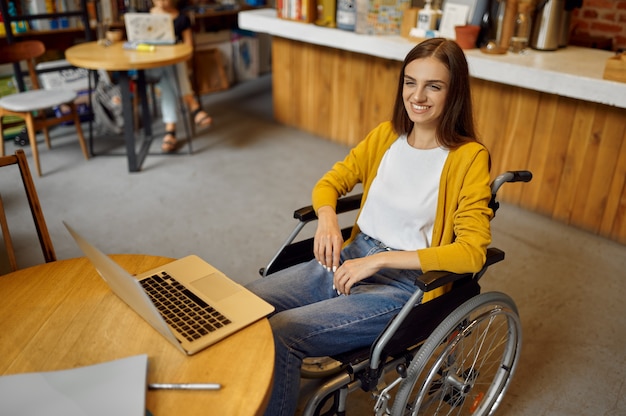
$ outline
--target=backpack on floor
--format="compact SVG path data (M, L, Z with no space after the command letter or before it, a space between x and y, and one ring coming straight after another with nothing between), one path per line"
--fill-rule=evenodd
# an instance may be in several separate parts
M122 109L121 91L120 86L112 83L104 79L100 78L92 97L92 104L96 127L104 133L121 134L123 130L124 124Z

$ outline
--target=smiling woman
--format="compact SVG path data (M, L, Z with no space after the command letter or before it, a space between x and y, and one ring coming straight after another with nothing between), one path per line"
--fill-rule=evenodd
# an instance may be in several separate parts
M485 147L475 140L468 69L463 52L454 41L439 38L423 41L409 52L399 74L392 120L379 124L341 161L322 177L313 189L313 206L319 219L314 240L314 260L292 267L250 284L248 288L275 307L275 313L269 318L276 343L275 384L266 415L293 415L297 402L302 358L334 355L370 345L387 323L405 303L414 291L414 279L423 272L431 270L446 270L459 273L476 272L484 265L487 245L491 242L489 223L491 219L489 177L489 155ZM338 198L350 192L358 183L363 185L363 196L359 214L351 236L344 244L335 209ZM427 293L424 302L444 293L447 287Z
M437 125L436 137L440 144L453 147L465 142L475 140L476 136L473 120L472 102L469 83L469 70L464 54L452 53L451 50L460 50L455 42L443 42L432 50L416 48L412 49L405 58L399 82L404 87L403 94L403 99L412 99L404 95L414 88L418 89L417 93L424 94L420 89L428 88L430 99L443 98L444 102L438 103L439 114L443 118ZM394 110L394 126L399 132L408 133L415 127L419 128L409 116L410 111L396 99ZM414 101L419 97L413 97L413 103L424 104ZM446 101L446 97L455 97ZM421 88L417 83L422 82ZM413 80L407 84L407 80Z
M405 109L410 120L415 124L407 140L411 146L421 149L429 149L438 147L437 134L437 127L446 102L449 80L449 71L441 62L434 58L425 58L412 61L405 68L403 95Z

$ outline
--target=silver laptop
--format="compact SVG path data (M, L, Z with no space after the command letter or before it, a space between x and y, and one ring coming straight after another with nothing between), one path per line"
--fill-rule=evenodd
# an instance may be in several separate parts
M101 251L89 243L64 221L66 227L79 247L114 293L124 301L178 349L187 355L191 355L217 342L264 317L274 310L273 306L235 282L197 256L188 256L134 277ZM174 300L180 296L181 300Z
M170 45L176 43L173 20L169 14L133 13L124 13L125 29L128 42L152 44L153 45Z

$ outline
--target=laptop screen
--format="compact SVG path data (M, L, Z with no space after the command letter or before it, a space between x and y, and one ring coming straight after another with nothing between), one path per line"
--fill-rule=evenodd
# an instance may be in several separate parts
M126 32L128 41L133 42L152 44L172 44L176 43L173 21L171 16L167 14L135 13L125 13L124 15Z

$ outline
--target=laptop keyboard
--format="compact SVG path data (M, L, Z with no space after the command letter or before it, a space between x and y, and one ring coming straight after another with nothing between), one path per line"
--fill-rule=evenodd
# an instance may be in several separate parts
M198 339L205 335L231 323L229 319L202 300L165 272L139 281L167 323L190 342Z

